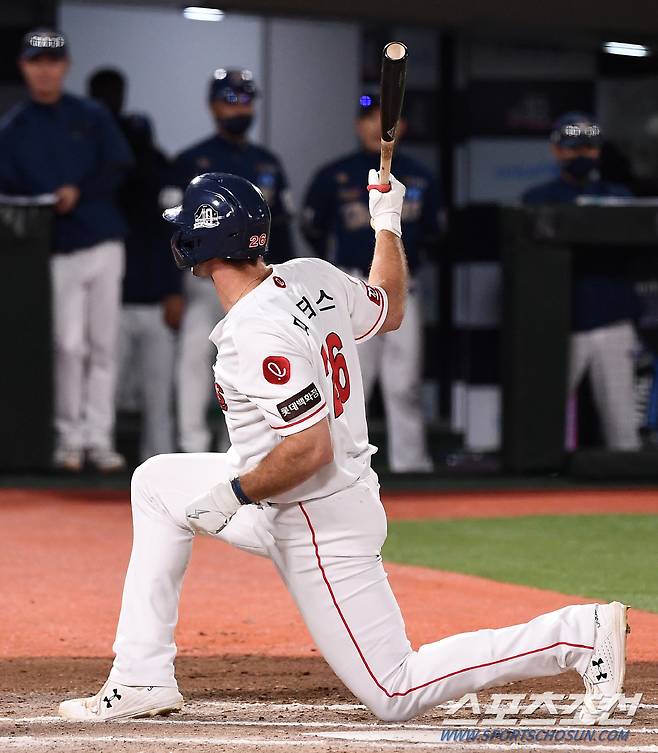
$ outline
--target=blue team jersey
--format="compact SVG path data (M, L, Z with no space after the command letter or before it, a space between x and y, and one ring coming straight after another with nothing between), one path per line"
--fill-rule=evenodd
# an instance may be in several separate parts
M222 172L235 174L252 182L260 188L270 208L272 216L272 227L269 245L268 262L279 263L286 261L294 256L289 222L290 218L287 178L280 162L276 156L264 148L248 142L238 144L230 142L217 134L183 151L174 162L173 179L176 184L184 189L193 178L200 174L211 172Z
M620 254L624 252L617 248L607 249L585 250L574 255L574 282L572 290L572 326L575 331L587 331L638 317L641 312L641 305L630 283L617 273L621 264ZM591 181L580 187L559 178L527 190L521 199L527 204L549 204L574 203L579 196L620 197L631 197L632 193L624 186L600 180Z
M302 232L317 254L348 270L357 270L366 275L372 261L373 237L368 206L367 178L369 169L379 169L379 155L361 150L323 167L314 177L306 194L302 216ZM403 238L411 272L419 267L421 250L434 251L439 239L439 222L440 200L437 182L429 171L418 162L403 153L395 153L393 173L406 187L402 218Z
M115 199L116 189L133 160L129 146L109 113L104 106L92 100L64 94L56 104L44 105L30 100L15 107L0 122L0 193L26 196L50 193L65 184L75 185L80 191L79 202L69 214L55 216L53 251L68 252L89 247L103 241L123 237L126 229Z

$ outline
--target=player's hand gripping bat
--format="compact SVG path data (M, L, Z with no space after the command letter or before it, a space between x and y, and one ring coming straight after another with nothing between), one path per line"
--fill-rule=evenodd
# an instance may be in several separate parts
M390 42L384 47L382 55L381 78L381 104L380 108L381 118L381 153L379 177L381 186L387 186L383 191L390 190L390 183L389 179L397 129L404 97L407 59L408 55L407 47L402 42Z

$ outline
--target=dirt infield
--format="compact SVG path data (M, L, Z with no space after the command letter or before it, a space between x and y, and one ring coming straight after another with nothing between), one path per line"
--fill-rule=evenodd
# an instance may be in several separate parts
M123 578L130 551L130 511L125 494L104 493L93 500L85 493L7 491L0 492L0 571L2 575L0 635L0 750L133 751L276 749L291 746L311 750L400 750L462 746L440 741L444 713L440 709L414 725L381 725L356 704L318 655L292 601L269 562L207 539L197 540L183 591L177 642L180 648L178 670L181 690L193 703L169 722L129 722L92 728L58 721L50 718L59 699L80 693L95 692L108 670ZM457 632L516 623L575 601L573 597L526 587L495 583L482 578L391 564L387 569L414 646ZM385 501L390 517L480 517L532 513L658 512L658 494L652 491L610 492L454 494L431 497L394 496ZM627 692L645 692L644 703L658 705L658 615L633 611ZM639 709L632 743L606 743L605 750L658 750L658 710L652 707ZM580 692L579 678L569 675L532 684L532 691ZM469 744L464 749L475 751L481 748Z
M448 714L445 705L406 724L378 723L343 687L321 658L234 656L221 657L182 657L178 663L179 684L187 699L183 712L162 720L135 720L105 724L82 725L57 719L53 715L59 700L94 690L108 669L108 659L47 658L0 660L0 689L3 699L0 721L0 751L62 750L71 753L160 753L164 751L214 751L303 749L309 753L355 751L451 750L456 751L519 750L520 746L498 742L489 745L463 744L445 739L446 733L455 730L455 717ZM655 751L658 731L656 664L634 664L628 668L627 695L644 691L643 706L639 709L626 741L605 744L606 751ZM506 686L500 693L550 692L560 694L581 692L581 681L572 673L555 678ZM593 744L559 745L564 751L602 749ZM554 744L523 745L522 750L552 750ZM584 734L583 727L558 731ZM481 694L483 704L491 698ZM464 713L455 716L463 721Z

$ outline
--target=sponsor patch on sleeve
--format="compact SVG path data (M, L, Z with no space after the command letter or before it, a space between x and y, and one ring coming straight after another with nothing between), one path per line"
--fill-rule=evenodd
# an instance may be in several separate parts
M315 384L311 383L305 388L288 399L277 404L277 408L283 420L287 423L297 419L303 416L322 402L322 394Z

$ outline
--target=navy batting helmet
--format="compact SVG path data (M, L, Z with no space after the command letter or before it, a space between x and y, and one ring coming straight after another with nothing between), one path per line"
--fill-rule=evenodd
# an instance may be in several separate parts
M178 227L171 240L172 253L179 269L187 269L213 258L232 260L252 260L267 253L270 230L271 217L269 208L259 188L244 178L232 174L218 173L207 173L195 177L186 188L182 204L165 211L162 217Z

